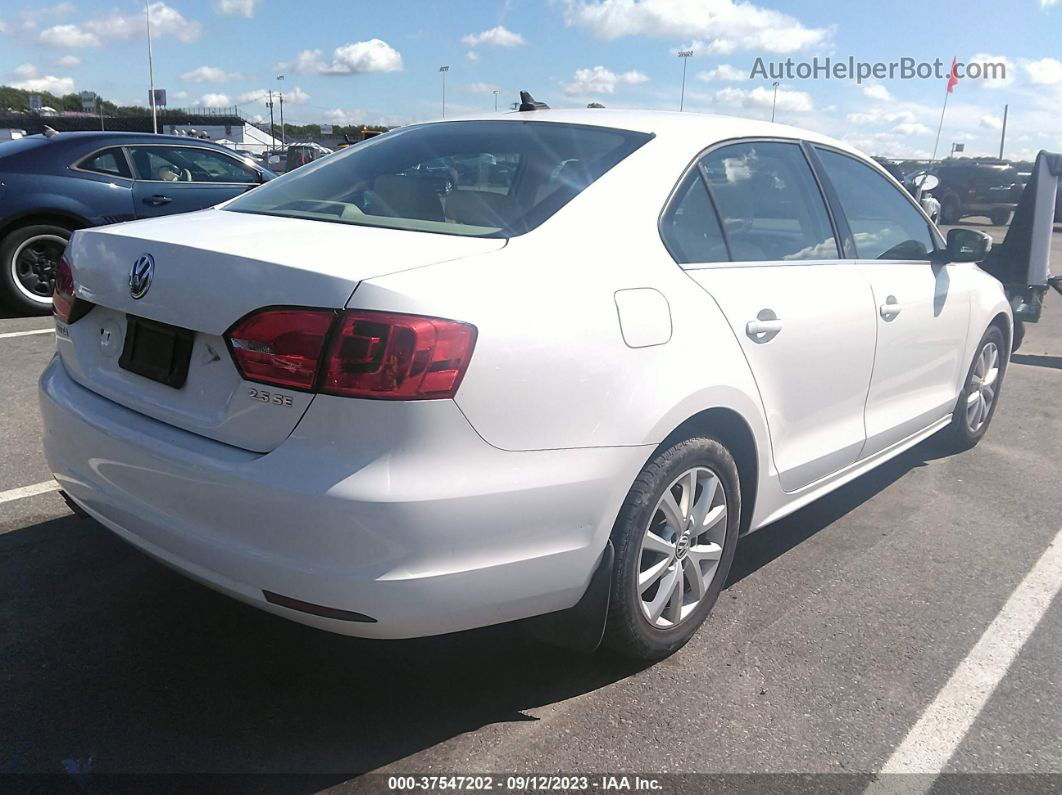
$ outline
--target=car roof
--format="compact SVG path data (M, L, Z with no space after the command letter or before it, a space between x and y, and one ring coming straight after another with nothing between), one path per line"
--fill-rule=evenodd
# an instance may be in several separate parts
M147 133L116 131L71 131L69 132L59 132L49 137L42 134L28 136L24 139L43 140L50 144L81 145L90 145L103 146L108 144L121 145L137 143L184 145L193 144L215 147L226 148L209 140L178 136L161 133Z
M865 157L862 153L845 143L813 131L788 125L728 115L672 111L584 108L580 109L555 109L515 112L503 114L478 114L449 119L444 121L484 121L547 122L590 125L650 133L673 141L691 144L694 149L701 149L716 142L730 139L751 137L801 139L830 146Z

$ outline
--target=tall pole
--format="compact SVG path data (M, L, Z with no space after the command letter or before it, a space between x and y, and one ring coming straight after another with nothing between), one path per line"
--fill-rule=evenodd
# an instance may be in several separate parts
M682 80L680 98L680 112L684 110L684 96L686 77L687 62L689 57L693 56L693 49L678 51L677 56L681 58L683 63Z
M777 80L773 84L773 94L772 107L771 122L773 123L775 120L777 100L778 89L780 84Z
M268 90L268 96L269 98L267 104L270 110L270 131L271 141L270 148L275 151L275 131L274 122L273 105L274 105L272 96L273 94L272 90Z
M1002 126L999 154L999 158L1001 161L1004 157L1004 146L1006 133L1009 104L1005 104L1004 109L1003 123Z
M280 112L282 142L282 146L286 146L286 129L284 121L284 113L283 109L284 101L282 92L279 92ZM283 81L286 77L283 75L278 75L276 78L277 81Z
M497 112L498 110L498 98L500 91L497 89L493 89L492 92L494 96L494 111Z
M931 162L936 161L936 157L945 113L947 104L948 92L946 92L938 126L938 131L937 133Z
M152 114L153 132L158 134L157 114L153 68L152 33L151 35L150 4L145 2L145 9L147 38L149 73L149 95Z
M447 65L439 67L439 72L442 73L442 118L445 118L446 108L446 74L449 70L450 66Z

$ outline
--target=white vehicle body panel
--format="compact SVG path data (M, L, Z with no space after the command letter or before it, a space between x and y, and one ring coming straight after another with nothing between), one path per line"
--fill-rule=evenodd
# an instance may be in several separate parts
M1009 335L1010 312L999 283L970 265L948 265L937 275L928 263L751 263L678 267L661 242L659 216L680 176L699 153L718 141L766 137L810 140L853 151L818 134L750 120L680 114L596 111L535 111L534 120L600 125L655 133L654 139L598 179L541 226L510 241L391 230L229 212L222 209L76 233L70 250L79 297L100 305L57 336L59 353L40 381L46 456L62 488L92 515L131 543L211 586L270 611L329 630L373 637L410 637L496 623L571 607L586 588L629 488L658 445L686 423L709 416L750 441L742 485L747 531L778 519L908 448L947 423L978 340L993 319L1002 316ZM381 401L295 393L292 407L252 404L221 336L235 321L257 308L281 305L423 314L475 325L475 354L453 400ZM116 368L98 339L103 325L121 335L125 312L195 330L196 344L187 387L174 391ZM306 614L265 601L264 591L371 616L377 623L357 623ZM130 299L127 276L134 259L148 251L158 262L155 284L143 299ZM783 320L782 331L769 341L753 340L744 326L766 308ZM888 325L879 316L880 295L896 294L904 311Z

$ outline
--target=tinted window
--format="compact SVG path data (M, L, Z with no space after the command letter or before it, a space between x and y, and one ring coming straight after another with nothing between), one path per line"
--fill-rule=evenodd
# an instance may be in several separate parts
M854 238L857 258L865 259L927 260L935 245L927 222L903 193L872 168L851 157L827 150L819 149L818 153L827 174L837 193Z
M728 252L716 214L712 206L705 183L698 170L694 170L682 182L664 216L661 227L661 232L666 246L678 264L729 261Z
M230 156L204 148L155 146L129 146L128 150L137 173L137 178L143 180L229 184L234 183L252 184L258 182L257 172L249 166Z
M123 153L120 148L111 148L91 155L80 162L77 167L84 170L111 176L130 177L129 170Z
M710 188L726 233L732 258L736 261L838 259L838 251L826 207L813 174L799 145L786 143L765 142L737 144L721 148L705 156L702 162L707 171Z
M487 121L438 123L400 129L296 170L227 205L226 210L411 230L467 235L505 237L522 234L546 220L605 172L652 137L646 134L609 128L541 122Z

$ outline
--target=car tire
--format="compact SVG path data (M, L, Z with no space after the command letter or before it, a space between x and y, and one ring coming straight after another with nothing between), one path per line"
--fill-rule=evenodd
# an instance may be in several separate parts
M941 223L946 225L955 224L960 220L960 216L961 208L958 200L953 197L947 197L941 202L940 219Z
M1009 222L1011 218L1011 211L1007 210L998 210L992 212L989 217L992 225L997 226L1006 226Z
M960 452L976 446L986 433L999 401L999 395L1006 369L1005 344L1004 334L998 326L992 325L985 333L978 346L954 410L951 423L942 433L950 452Z
M736 548L741 512L741 498L738 471L732 455L717 439L696 436L671 444L657 452L644 468L630 490L617 519L611 537L615 552L610 604L603 643L606 648L627 657L650 661L665 658L683 646L706 619L725 583Z
M51 287L59 258L72 233L70 228L54 224L36 224L15 229L7 233L0 244L0 298L12 309L27 314L49 314L52 308Z

